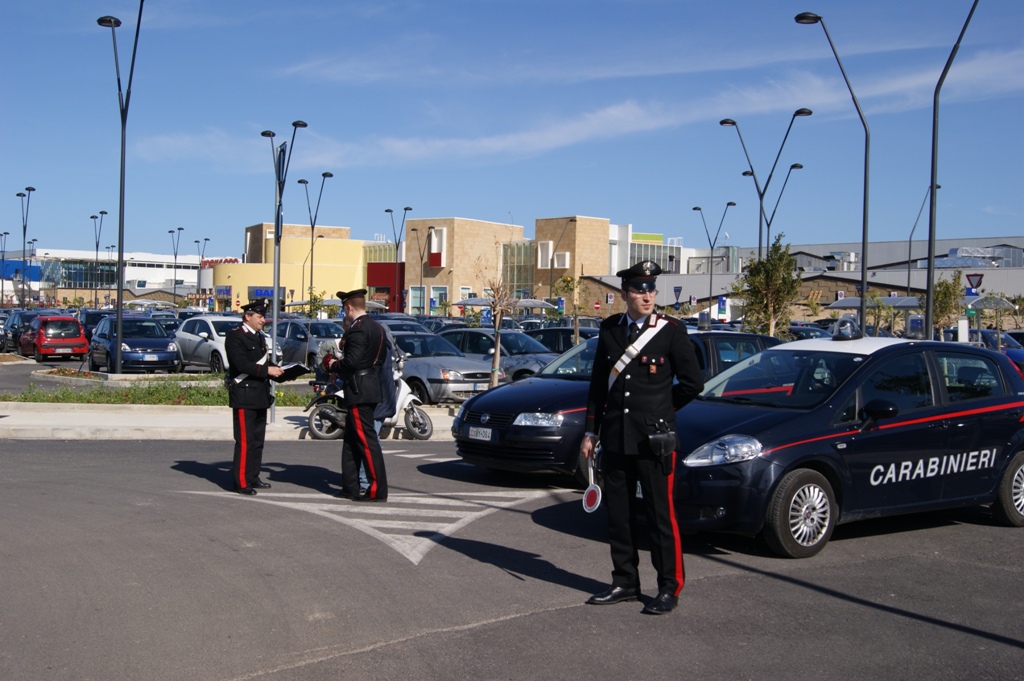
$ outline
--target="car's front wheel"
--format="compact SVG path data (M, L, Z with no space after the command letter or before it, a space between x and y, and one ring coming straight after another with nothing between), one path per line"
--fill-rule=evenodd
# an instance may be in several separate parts
M786 474L779 484L769 506L764 532L765 541L776 554L792 558L808 558L821 551L829 540L836 523L836 509L834 492L827 479L818 472L807 469L799 469Z
M1002 478L998 488L997 499L993 507L993 512L997 520L1004 524L1016 527L1024 527L1024 452L1019 452L1011 461Z

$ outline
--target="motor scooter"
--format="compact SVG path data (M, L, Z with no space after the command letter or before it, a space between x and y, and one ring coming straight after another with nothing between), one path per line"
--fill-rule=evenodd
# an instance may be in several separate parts
M303 411L310 411L308 418L308 428L313 439L332 440L341 438L344 432L346 416L342 402L343 388L341 381L315 381L309 381L314 391L314 395ZM433 432L433 424L428 414L421 407L422 403L411 390L408 384L399 376L395 379L398 391L396 413L384 421L383 428L389 429L404 428L411 439L429 440Z

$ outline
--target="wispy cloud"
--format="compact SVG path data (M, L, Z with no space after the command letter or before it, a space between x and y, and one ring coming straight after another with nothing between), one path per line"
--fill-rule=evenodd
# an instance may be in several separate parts
M775 79L744 87L733 86L705 96L678 102L625 100L573 116L516 130L470 137L422 137L380 136L355 142L341 141L311 130L303 135L311 140L312 153L303 153L301 163L314 167L348 168L458 160L474 162L539 156L560 148L732 116L768 114L807 105L818 113L852 115L847 88L838 73L833 79L804 72L793 72L783 79ZM135 153L149 161L203 160L216 167L243 169L247 172L264 172L266 148L253 135L244 139L213 129L195 135L182 133L151 136L133 146ZM1024 49L1007 52L983 53L956 65L943 96L947 101L979 100L1024 92ZM865 79L854 85L864 109L870 113L906 111L930 107L938 70L930 68Z

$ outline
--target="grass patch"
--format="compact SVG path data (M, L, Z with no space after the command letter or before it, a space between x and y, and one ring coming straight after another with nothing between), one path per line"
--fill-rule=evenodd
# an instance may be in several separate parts
M184 387L178 384L179 378L174 381L152 381L115 387L103 386L87 389L62 385L56 389L42 389L31 383L23 392L9 399L14 402L100 404L204 406L228 406L227 391L218 375L216 382L212 380L210 386L192 386ZM276 397L276 405L283 407L305 406L309 398L308 393L288 390L278 390Z

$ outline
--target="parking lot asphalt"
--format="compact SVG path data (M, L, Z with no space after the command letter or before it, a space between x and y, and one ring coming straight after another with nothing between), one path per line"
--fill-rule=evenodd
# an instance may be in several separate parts
M191 440L232 441L233 437L230 409L223 407L208 407L0 402L0 439L84 440ZM266 435L268 441L311 439L307 425L307 415L301 407L281 407L274 410L273 419L268 425ZM451 440L451 426L457 407L425 407L433 423L432 440ZM392 432L382 431L382 438L404 439L404 428Z

